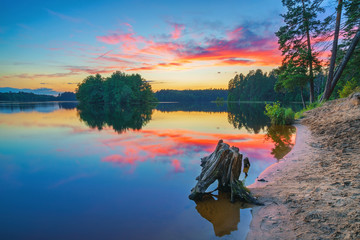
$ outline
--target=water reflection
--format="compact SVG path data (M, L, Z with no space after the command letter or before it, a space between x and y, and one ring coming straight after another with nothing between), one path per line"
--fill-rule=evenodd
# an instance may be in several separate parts
M269 119L264 115L265 103L228 103L228 120L234 127L238 129L245 128L248 132L252 132L256 134L260 132L261 130L265 130L268 125L269 127Z
M58 102L59 108L62 109L70 110L76 108L78 104L78 102Z
M269 127L268 126L267 133L265 139L273 142L274 146L271 150L271 154L278 160L282 159L286 154L290 152L295 142L293 138L295 137L294 135L296 131L296 128L292 126L281 126L273 125Z
M78 104L79 103L75 101L63 102L57 102L53 101L55 102L0 102L0 113L6 113L27 112L34 112L32 111L47 113L53 112L59 109L75 109Z
M270 128L266 142L266 120L253 119L250 115L254 107L244 104L227 112L227 105L217 107L215 103L210 103L204 107L172 104L158 105L158 110L144 107L127 109L88 108L60 103L39 103L15 104L0 109L0 213L0 239L53 239L55 235L60 239L73 239L75 232L78 239L103 239L106 232L105 239L216 239L220 237L227 239L245 239L251 219L250 207L239 203L231 204L227 195L210 196L207 200L197 203L188 200L187 194L200 170L200 158L207 155L213 151L219 139L238 147L245 156L249 157L251 165L246 180L248 184L253 183L261 172L276 161L271 152L283 146L292 146L294 137L286 137L283 132L279 135ZM228 118L234 115L233 122L229 123ZM234 125L248 128L234 129ZM278 142L276 137L280 138L284 144ZM123 133L117 135L113 129ZM252 119L260 123L253 124Z
M117 133L122 133L128 130L139 130L148 123L151 119L152 113L155 106L151 104L135 105L118 106L104 105L92 105L80 104L77 108L80 119L86 123L89 127L94 128L101 130L106 126L112 127Z
M201 216L211 222L213 226L214 232L216 236L220 237L231 234L231 232L238 230L238 225L240 222L240 209L250 208L252 205L245 203L238 202L232 203L230 201L230 194L218 191L218 195L209 194L205 195L201 201L196 201L196 209Z
M172 103L161 103L155 108L158 110L164 112L184 111L187 112L195 111L202 112L227 112L227 105L225 104L219 104L211 102L176 102Z

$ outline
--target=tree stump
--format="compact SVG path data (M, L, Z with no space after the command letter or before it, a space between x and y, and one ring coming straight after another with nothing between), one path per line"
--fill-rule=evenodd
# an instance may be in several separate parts
M240 173L241 173L242 159L243 155L239 153L239 149L233 146L231 147L220 139L217 145L215 151L208 156L201 158L201 164L202 170L200 174L196 179L198 181L195 187L191 191L189 198L192 200L197 200L201 199L208 187L218 179L218 190L224 192L231 192L231 202L233 202L237 199L248 203L259 204L259 202L252 196L250 192L239 179Z

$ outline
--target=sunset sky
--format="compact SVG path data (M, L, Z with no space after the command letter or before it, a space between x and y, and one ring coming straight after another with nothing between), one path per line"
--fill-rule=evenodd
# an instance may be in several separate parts
M178 89L227 88L228 81L237 73L246 73L250 70L260 68L267 72L281 63L281 56L274 33L283 22L279 14L283 12L280 0L261 0L247 1L243 0L205 1L163 1L159 0L147 1L142 0L128 1L98 1L84 0L70 1L66 0L58 1L14 1L2 0L0 19L0 87L29 88L48 88L58 91L74 91L76 84L89 74L99 73L105 77L117 70L133 73L139 73L150 82L154 90L165 89Z

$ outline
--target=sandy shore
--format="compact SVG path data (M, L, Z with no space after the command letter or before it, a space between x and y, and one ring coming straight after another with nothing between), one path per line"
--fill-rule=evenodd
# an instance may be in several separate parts
M337 100L325 103L322 107L306 112L306 117L295 125L297 129L296 143L292 151L280 162L271 166L258 177L263 178L269 182L258 182L250 186L252 191L266 206L253 208L253 218L247 239L360 239L360 97Z

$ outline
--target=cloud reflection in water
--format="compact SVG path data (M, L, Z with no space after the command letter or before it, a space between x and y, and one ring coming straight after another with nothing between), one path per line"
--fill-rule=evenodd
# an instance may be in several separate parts
M103 157L101 161L115 163L120 166L133 165L146 161L156 161L169 162L174 168L176 172L185 171L187 165L192 163L199 164L201 157L211 153L214 149L219 139L222 139L227 142L240 148L240 151L253 160L265 161L272 160L271 151L273 144L269 141L265 141L265 134L225 134L207 133L189 130L154 130L148 129L135 132L129 132L115 137L115 138L102 140L102 143L117 153Z

